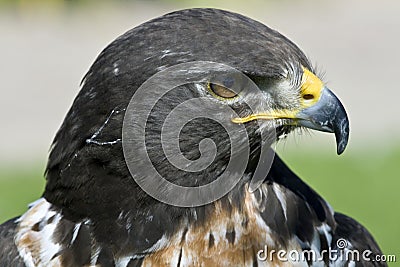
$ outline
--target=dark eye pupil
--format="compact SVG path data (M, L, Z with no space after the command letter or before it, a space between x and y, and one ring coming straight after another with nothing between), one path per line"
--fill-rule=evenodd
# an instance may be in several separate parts
M232 98L236 96L237 96L237 94L231 90L221 85L211 83L210 86L211 90L217 95L223 98Z

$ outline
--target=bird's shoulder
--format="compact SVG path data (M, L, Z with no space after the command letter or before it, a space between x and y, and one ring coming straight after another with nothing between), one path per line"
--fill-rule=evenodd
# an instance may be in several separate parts
M331 227L324 222L319 222L311 207L306 205L298 196L283 186L276 183L265 183L255 192L251 193L247 188L247 184L238 191L234 191L222 199L206 206L189 209L188 215L176 220L176 230L172 232L165 232L146 249L140 250L133 248L126 250L122 242L116 246L99 242L95 235L96 222L88 220L77 222L69 221L48 202L44 199L37 200L21 218L15 230L15 241L20 254L28 266L106 266L110 265L121 266L215 266L270 266L271 261L277 266L290 266L287 262L278 259L276 254L267 259L260 258L260 251L267 249L271 251L283 250L300 252L307 246L319 251L323 248L315 244L326 243L330 235ZM135 233L135 229L125 225L131 232ZM298 266L308 263L301 261Z
M350 245L344 249L371 250L374 255L382 254L376 243L366 229L349 217L336 213L330 208L329 204L303 182L277 157L264 183L252 193L248 189L248 182L243 183L219 200L204 206L185 209L185 213L177 213L167 205L160 207L161 203L143 213L143 218L128 218L118 231L114 232L108 221L96 221L89 219L73 221L64 216L61 211L43 198L32 204L29 210L17 222L9 222L1 228L2 237L9 245L2 244L2 258L5 252L11 254L5 258L10 261L10 255L17 255L10 242L14 240L20 254L28 266L190 266L268 266L272 264L286 266L297 264L301 266L341 266L351 262L341 258L332 259L322 251L338 250L339 239ZM312 251L316 261L300 258L295 263L287 258L289 252L300 256L305 251ZM106 243L104 238L99 236L100 231L102 236L110 235L113 242ZM284 251L286 256L282 260L278 258L278 251ZM370 266L386 266L385 263L374 263ZM356 262L362 266L368 266L366 262ZM169 213L172 217L166 217L162 210Z
M332 238L332 246L331 250L337 250L347 257L346 260L349 264L353 264L356 266L374 267L380 266L384 267L388 265L385 261L381 261L383 254L375 240L367 229L357 221L352 218L340 213L335 213L334 217L337 224L336 229Z
M21 267L25 266L25 265L22 259L19 255L17 248L14 242L14 238L16 230L18 223L18 218L14 218L7 221L0 225L0 266L10 266Z

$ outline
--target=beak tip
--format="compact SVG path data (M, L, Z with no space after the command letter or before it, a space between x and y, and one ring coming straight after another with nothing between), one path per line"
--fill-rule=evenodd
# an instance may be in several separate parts
M346 145L338 145L337 148L337 154L340 155L344 152Z
M339 131L338 128L335 132L337 145L337 153L338 155L342 154L347 146L349 137L349 124L346 115L346 120L343 121L342 128L341 126Z
M347 146L348 140L346 137L345 139L339 140L338 140L339 142L337 144L337 154L340 155L342 154Z

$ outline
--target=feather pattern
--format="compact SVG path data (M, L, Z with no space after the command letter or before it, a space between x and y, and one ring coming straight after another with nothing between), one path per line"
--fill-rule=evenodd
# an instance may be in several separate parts
M341 214L334 214L330 206L316 194L309 196L311 188L298 186L296 193L287 186L276 182L278 174L291 174L285 178L292 181L298 179L277 157L270 174L260 188L251 194L247 189L248 183L243 184L220 200L201 208L195 208L184 217L176 221L177 227L175 232L166 232L147 249L140 251L116 251L111 249L111 244L103 244L96 239L94 232L95 224L90 221L72 222L67 219L53 206L43 198L33 203L28 211L16 221L15 242L20 256L27 266L209 266L343 266L350 263L339 259L332 261L320 253L328 248L337 249L336 241L340 238L345 239L351 246L346 249L371 248L375 256L381 253L373 239L365 229L353 220ZM265 259L260 256L260 250L272 250L297 251L300 255L303 250L313 251L317 260L281 261L275 254ZM310 199L318 202L313 204ZM131 227L130 232L136 232ZM377 264L372 266L386 266ZM360 229L355 232L351 229ZM323 211L324 215L318 214Z
M344 266L348 265L373 266L386 266L386 264L348 261L341 259L334 260L322 255L324 250L338 247L338 240L345 240L351 249L370 249L374 255L382 254L368 231L355 221L343 215L335 214L329 205L297 176L276 155L267 177L261 177L262 185L252 193L247 189L260 156L261 131L276 131L276 139L295 129L288 121L266 122L259 129L257 123L247 123L251 154L245 174L237 185L227 195L207 205L190 208L175 207L160 202L147 195L134 181L127 167L122 148L121 130L129 100L144 81L160 70L183 62L202 61L220 62L235 68L259 84L265 94L259 109L264 110L275 108L293 109L298 107L298 88L303 67L312 71L312 66L302 51L284 36L262 24L238 14L214 9L191 9L171 13L143 24L129 31L114 41L101 53L84 78L81 89L54 140L46 171L46 187L43 198L32 204L27 212L15 221L10 221L0 226L0 266L119 266ZM197 148L200 141L206 137L216 141L219 153L210 168L196 176L172 167L165 158L159 139L160 129L171 108L189 99L197 97L204 86L197 85L182 86L166 94L166 98L159 101L148 120L148 148L154 164L177 184L191 183L195 186L213 181L227 165L230 150L227 135L218 125L204 120L191 121L181 133L180 149L195 159L200 152ZM283 260L275 254L267 259L259 256L268 249L299 252L312 251L322 260ZM251 110L239 103L236 111L244 113ZM192 106L195 112L199 106ZM144 98L142 105L148 104Z

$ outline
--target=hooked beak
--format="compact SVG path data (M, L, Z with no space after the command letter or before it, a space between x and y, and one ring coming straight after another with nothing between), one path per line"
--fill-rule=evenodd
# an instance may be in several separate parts
M316 130L333 133L335 134L338 154L342 154L347 145L349 136L349 121L345 109L340 101L329 89L325 87L322 81L315 75L307 69L303 67L303 73L301 91L301 108L296 110L273 110L266 113L262 113L252 114L243 118L233 118L231 122L238 123L245 123L253 120L264 119L262 120L284 119L288 119L296 125L305 127Z
M324 87L322 90L320 98L318 102L310 107L304 109L297 113L296 118L298 121L298 125L312 129L327 132L334 133L336 138L337 152L339 154L343 153L347 145L349 136L349 121L345 110L342 104L339 100L328 88Z

